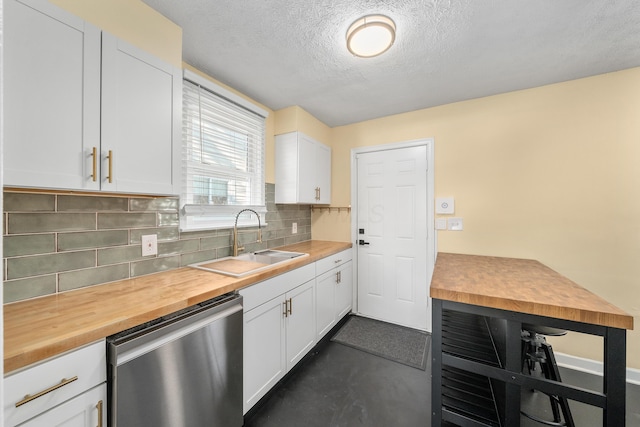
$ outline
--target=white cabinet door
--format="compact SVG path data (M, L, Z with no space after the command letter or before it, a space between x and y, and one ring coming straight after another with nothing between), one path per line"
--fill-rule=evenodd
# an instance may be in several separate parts
M4 4L4 118L4 184L8 186L20 186L94 190L99 188L99 180L92 181L92 148L100 145L100 33L99 29L43 0L6 0Z
M336 322L350 312L352 308L353 292L353 271L352 262L351 260L340 266L338 280L336 284L335 303Z
M281 295L255 308L244 313L244 357L244 396L243 409L245 413L267 393L286 373L285 346L284 297Z
M336 325L339 320L351 311L353 295L352 276L353 272L351 259L349 261L317 277L316 282L316 311L317 339L319 340L323 337Z
M176 182L178 175L174 169L174 159L179 160L180 126L180 114L181 102L173 98L181 95L181 79L179 70L155 57L103 31L102 42L102 125L101 144L103 172L102 189L110 191L163 194L171 194L177 191Z
M331 193L331 148L299 132L293 132L276 136L275 168L276 188L275 203L292 203L311 204L316 203L329 204Z
M20 425L20 427L84 427L107 426L107 417L106 384L102 384L26 422Z
M87 190L98 190L153 194L174 194L178 192L179 164L174 165L173 158L180 159L181 75L180 70L124 42L44 0L6 0L4 8L5 37L4 100L4 184L9 186Z
M336 324L336 284L338 276L337 270L332 270L323 274L316 279L316 315L317 335L318 341Z
M3 397L4 417L4 426L11 427L20 424L39 415L47 412L67 401L101 384L106 382L106 355L104 339L88 345L7 375L4 379L5 392ZM39 397L25 401L26 395Z
M316 151L315 153L316 142L312 139L304 134L298 133L298 178L297 201L300 203L316 203L317 190L316 171L317 167L316 160Z
M286 343L287 371L300 361L316 343L315 310L314 290L315 280L310 281L297 287L286 294L285 298L288 305L288 310L286 320Z
M317 143L315 147L316 171L316 179L318 190L318 194L319 200L315 201L315 203L324 204L331 204L331 148L322 144Z

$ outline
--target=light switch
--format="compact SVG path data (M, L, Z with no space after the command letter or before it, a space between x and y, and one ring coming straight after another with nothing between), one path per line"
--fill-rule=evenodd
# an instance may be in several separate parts
M447 228L447 219L445 218L437 218L435 221L435 226L436 230L446 230Z
M463 229L463 219L461 218L448 218L448 230L455 231L462 231Z
M445 198L436 198L436 214L454 214L454 197L447 197Z

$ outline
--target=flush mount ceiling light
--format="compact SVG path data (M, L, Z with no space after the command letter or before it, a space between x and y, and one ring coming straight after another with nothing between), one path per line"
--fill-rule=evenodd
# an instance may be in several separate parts
M387 17L382 15L369 15L356 20L349 28L346 35L348 50L354 55L365 58L374 57L383 53L389 49L394 43L396 27L394 21Z

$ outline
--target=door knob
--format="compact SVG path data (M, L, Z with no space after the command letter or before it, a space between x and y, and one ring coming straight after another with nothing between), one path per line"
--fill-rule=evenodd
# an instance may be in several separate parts
M367 245L371 244L368 242L363 241L365 240L360 239L359 241L359 245Z

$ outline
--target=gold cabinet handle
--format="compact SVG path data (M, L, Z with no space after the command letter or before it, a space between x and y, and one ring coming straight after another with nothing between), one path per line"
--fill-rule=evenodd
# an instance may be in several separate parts
M291 315L292 315L292 300L290 297L288 300L289 307L288 310L288 314Z
M97 179L97 160L98 162L97 155L97 147L94 146L92 149L92 155L91 153L92 159L92 174L91 176L94 183Z
M103 402L101 399L97 404L96 406L98 414L98 423L97 427L102 427L103 425L102 421L103 417Z
M15 407L19 407L29 402L42 396L58 389L68 384L78 380L78 375L68 379L63 378L60 383L48 388L33 395L27 395L20 401L15 404Z
M318 187L318 202L321 198L321 189L322 188Z
M287 302L287 301L286 299L283 303L284 309L283 313L284 317L288 317Z
M108 175L107 179L109 183L112 183L113 175L112 171L113 165L113 153L111 149L110 151L109 149L107 159L108 157Z
M340 259L336 260L335 259L334 263L337 264L343 261Z

